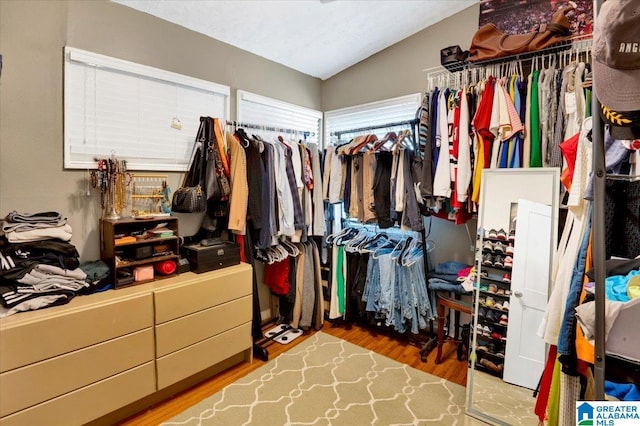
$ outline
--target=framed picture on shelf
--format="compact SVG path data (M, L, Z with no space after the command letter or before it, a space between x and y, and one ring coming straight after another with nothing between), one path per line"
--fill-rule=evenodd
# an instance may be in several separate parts
M567 4L570 0L482 0L480 6L479 27L492 22L498 29L507 34L524 34L537 30L541 24L550 22L553 14L558 8ZM588 37L592 34L593 22L593 0L573 0L576 6L574 14L571 18L573 37L578 38Z

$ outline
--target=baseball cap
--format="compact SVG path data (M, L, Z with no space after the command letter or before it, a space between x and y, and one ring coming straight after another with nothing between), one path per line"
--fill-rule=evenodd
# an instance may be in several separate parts
M640 126L640 122L633 120L638 114L628 113L640 110L640 0L607 0L602 5L595 24L593 34L593 82L594 90L603 107L601 113L606 122L613 126L628 129L634 126Z

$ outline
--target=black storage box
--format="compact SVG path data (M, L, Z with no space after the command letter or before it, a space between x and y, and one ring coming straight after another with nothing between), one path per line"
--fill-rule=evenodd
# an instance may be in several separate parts
M181 248L181 255L189 261L191 271L198 273L202 273L238 264L240 263L240 249L237 243L220 240L220 242L207 246L203 246L199 244L186 245Z

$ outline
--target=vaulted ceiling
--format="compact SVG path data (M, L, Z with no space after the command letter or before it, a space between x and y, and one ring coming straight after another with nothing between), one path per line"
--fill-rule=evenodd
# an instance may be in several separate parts
M265 0L111 0L185 27L307 74L324 80L384 49L478 2L476 0Z

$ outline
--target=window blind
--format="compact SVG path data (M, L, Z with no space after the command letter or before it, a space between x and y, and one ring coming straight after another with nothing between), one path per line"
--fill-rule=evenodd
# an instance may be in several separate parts
M408 95L399 97L325 112L325 127L324 132L326 145L337 143L337 136L331 134L337 131L342 131L403 121L414 119L417 111L421 103L421 93ZM387 131L396 129L387 129L383 128L370 131L369 133L375 133L378 137L382 137ZM356 134L351 134L342 136L342 140L353 136Z
M242 123L261 125L266 127L296 130L300 132L299 138L304 138L303 132L307 132L311 133L305 138L309 142L317 142L321 141L322 118L324 114L320 111L304 107L241 90L237 90L237 120Z
M127 161L128 169L139 170L185 171L187 167L201 116L228 118L230 87L82 50L65 47L65 83L64 168L95 168L95 158L105 158L112 155Z

